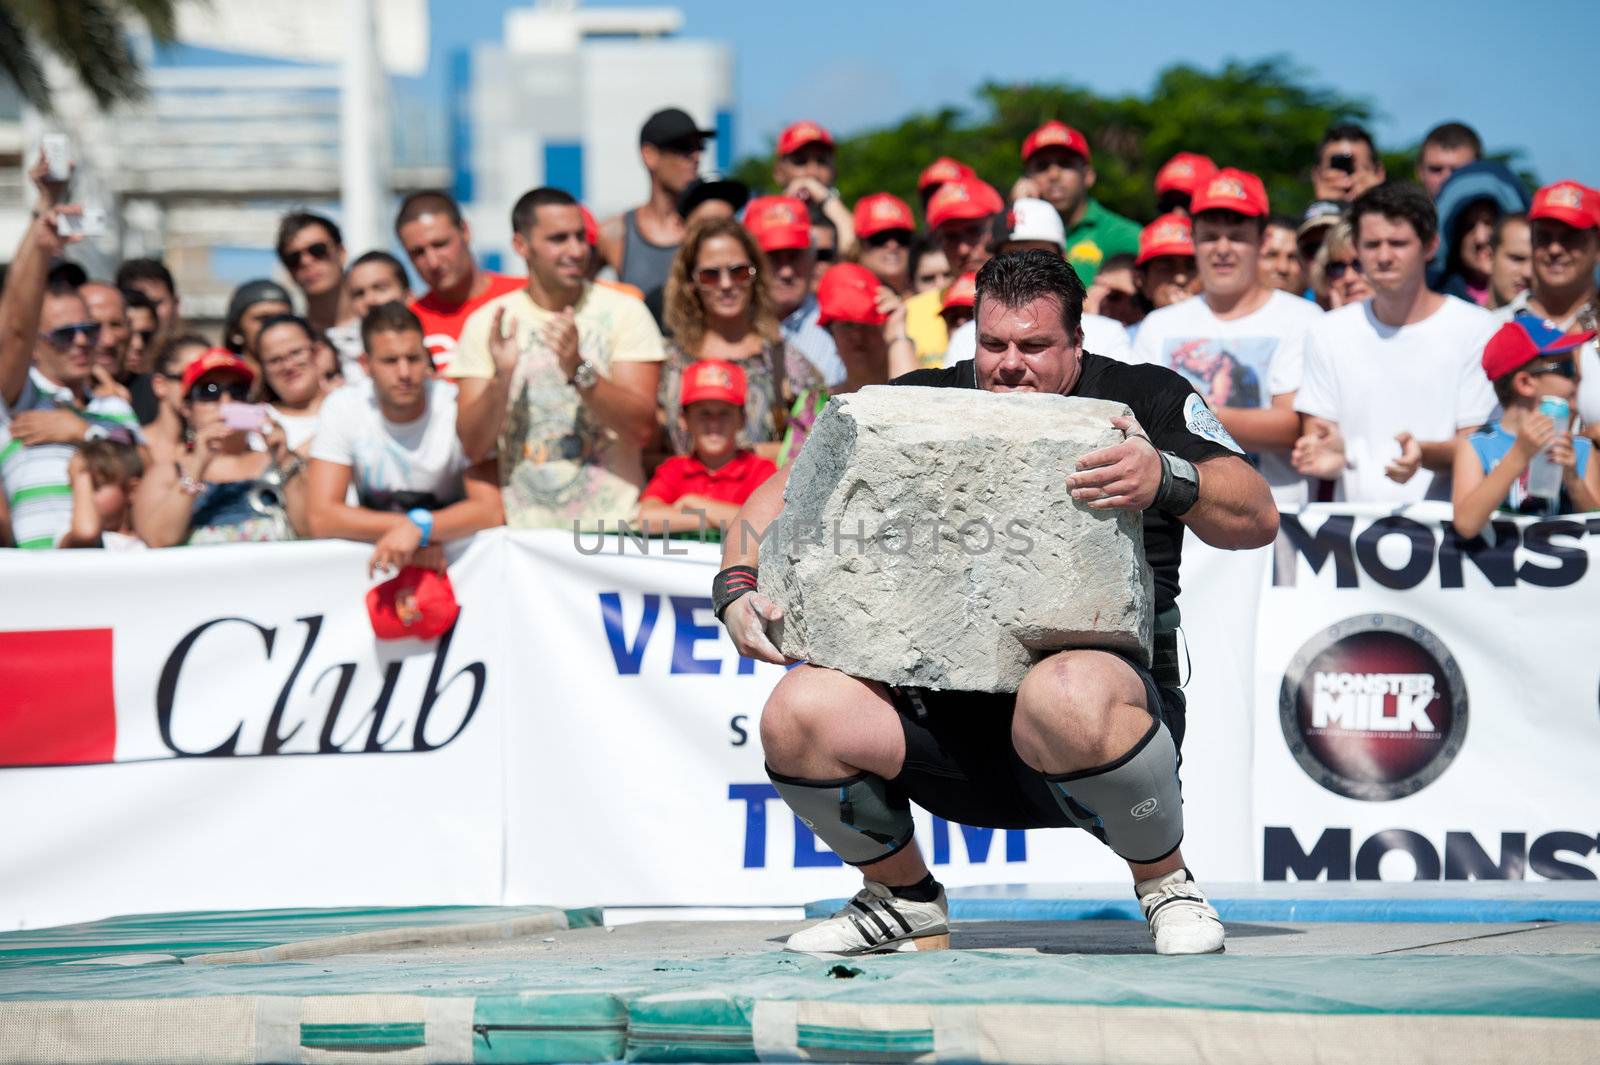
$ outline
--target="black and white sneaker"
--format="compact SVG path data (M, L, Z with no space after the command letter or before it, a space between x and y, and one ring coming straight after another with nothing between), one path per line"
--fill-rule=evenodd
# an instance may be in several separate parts
M832 916L790 935L784 949L797 952L846 955L871 953L945 949L949 946L948 905L943 887L932 902L918 902L896 897L887 886L868 880L862 890Z
M1159 954L1170 955L1205 954L1225 951L1225 931L1219 916L1184 868L1164 876L1136 883L1135 889Z

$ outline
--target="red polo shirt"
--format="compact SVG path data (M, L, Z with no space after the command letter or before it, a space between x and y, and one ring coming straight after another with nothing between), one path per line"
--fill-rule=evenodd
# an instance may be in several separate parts
M686 495L699 495L714 500L743 504L751 493L776 471L775 463L748 450L742 450L716 471L709 470L701 460L693 456L676 456L663 462L641 495L671 504Z
M483 293L460 304L447 304L431 291L411 303L410 308L420 318L424 331L424 342L434 361L436 372L442 376L449 368L463 326L472 313L493 299L523 287L527 282L525 278L507 276L484 271L490 282Z

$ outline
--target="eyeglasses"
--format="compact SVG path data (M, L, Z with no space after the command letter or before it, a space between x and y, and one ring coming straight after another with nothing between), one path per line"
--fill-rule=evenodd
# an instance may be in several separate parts
M249 396L249 385L243 382L231 381L226 383L217 381L202 381L189 391L188 397L191 402L216 403L224 396L235 402L246 402Z
M308 344L290 350L272 358L263 360L263 367L267 369L276 369L293 362L298 362L308 359L314 355L315 348Z
M881 248L893 243L908 248L912 240L912 234L909 230L891 229L875 233L863 239L867 246L874 248Z
M711 267L701 268L695 271L695 282L702 287L711 288L719 287L725 278L738 288L748 285L754 280L758 270L752 263L728 267Z
M332 247L328 242L318 241L300 249L286 251L282 254L281 259L286 268L292 271L298 268L304 257L308 256L317 261L326 261L331 257Z
M1571 358L1562 358L1557 361L1528 367L1528 372L1535 376L1550 374L1558 375L1570 379L1576 379L1576 368L1574 362Z
M72 347L78 335L82 334L90 345L97 344L102 325L97 322L87 321L58 327L40 334L54 349L64 351Z
M1339 281L1347 271L1352 271L1357 274L1363 273L1359 260L1351 260L1347 262L1341 261L1331 261L1326 265L1325 274L1329 281Z

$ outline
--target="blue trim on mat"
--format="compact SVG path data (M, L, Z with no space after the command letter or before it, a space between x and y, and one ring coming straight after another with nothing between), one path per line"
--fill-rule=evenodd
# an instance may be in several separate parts
M1211 899L1224 921L1263 922L1518 923L1535 921L1600 922L1600 900L1498 899ZM1143 920L1136 899L1016 899L950 898L951 920L1071 921L1076 920ZM841 898L806 904L807 919L828 917L849 901Z

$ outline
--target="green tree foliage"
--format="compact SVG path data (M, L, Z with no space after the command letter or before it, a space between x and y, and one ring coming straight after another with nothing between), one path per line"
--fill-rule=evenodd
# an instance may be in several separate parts
M1350 121L1369 127L1377 113L1369 101L1309 83L1308 74L1280 55L1255 61L1230 61L1215 73L1180 64L1163 70L1148 93L1108 98L1071 84L986 84L977 91L982 113L972 114L952 107L912 115L893 126L839 140L840 190L847 203L873 191L890 190L917 207L916 180L922 168L939 155L949 155L968 163L1005 195L1022 170L1018 151L1025 136L1044 121L1057 118L1083 131L1090 141L1097 178L1094 195L1113 210L1144 221L1155 215L1154 175L1163 163L1179 150L1197 151L1211 156L1219 165L1240 167L1262 176L1276 211L1298 213L1312 197L1309 173L1322 133L1335 122ZM742 160L734 175L758 188L771 186L770 156ZM1390 176L1411 178L1414 149L1381 153Z
M41 111L51 111L50 89L40 59L42 50L52 53L74 73L103 109L121 101L141 99L145 91L142 69L129 47L125 28L130 18L142 22L156 40L167 44L174 39L176 0L0 0L0 74L14 82L26 101Z

